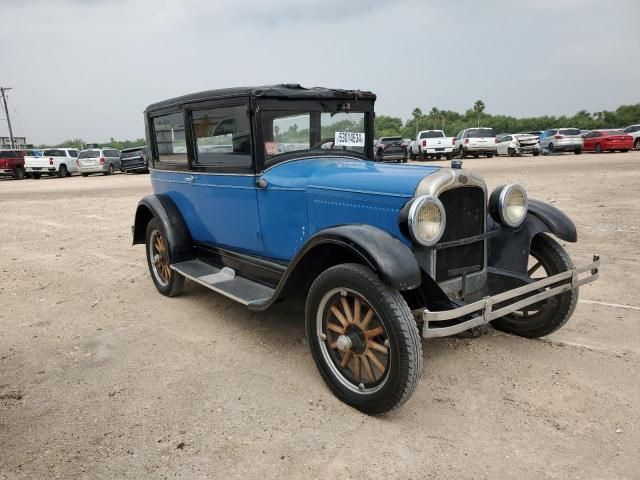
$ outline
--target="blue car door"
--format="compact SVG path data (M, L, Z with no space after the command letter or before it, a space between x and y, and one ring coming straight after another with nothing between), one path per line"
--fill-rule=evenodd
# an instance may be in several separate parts
M172 129L170 134L161 134L158 124L162 117L154 118L154 127L160 158L156 165L162 165L162 141L173 143L171 150L175 156L184 148L185 165L190 163L190 168L173 171L153 171L152 178L155 193L167 193L177 205L188 227L193 239L197 242L260 255L265 252L260 230L255 179L252 160L250 128L246 105L227 105L189 110L184 116L188 130L185 141L185 128L179 135L179 128ZM194 157L187 162L187 150L191 150L188 156ZM188 142L194 146L187 149Z

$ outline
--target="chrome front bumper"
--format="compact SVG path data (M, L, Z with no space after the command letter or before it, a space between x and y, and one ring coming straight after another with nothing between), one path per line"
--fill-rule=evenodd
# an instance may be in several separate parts
M527 306L545 299L594 281L599 277L600 258L594 255L592 263L548 277L530 284L495 295L455 309L440 311L429 311L425 309L422 313L422 318L424 322L423 331L423 337L428 338L448 336L454 335L499 318ZM478 316L452 326L437 327L438 322L450 322L461 317L474 314ZM494 309L494 306L536 291L533 295L510 304ZM588 276L579 277L586 272L590 272Z

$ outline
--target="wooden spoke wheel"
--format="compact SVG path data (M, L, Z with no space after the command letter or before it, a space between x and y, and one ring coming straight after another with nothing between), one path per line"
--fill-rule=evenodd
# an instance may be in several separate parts
M168 296L174 296L181 293L184 283L184 277L171 269L170 245L167 240L167 236L164 232L161 223L155 218L148 223L146 234L146 241L147 261L150 273L154 283L159 292Z
M532 304L492 322L493 326L500 330L530 338L535 338L549 334L556 330L566 323L572 314L578 299L578 289L574 289ZM532 281L537 281L573 268L571 260L566 251L552 238L545 234L539 234L533 238L531 245L527 273Z
M331 363L335 373L341 378L347 387L363 392L379 389L386 379L390 360L388 335L375 310L355 291L344 289L338 289L328 292L322 302L323 310L318 327L322 341L321 349Z
M357 264L340 264L325 270L314 281L307 296L306 309L306 327L307 339L315 362L326 383L341 400L366 413L373 414L386 412L403 404L412 394L418 381L422 364L421 342L416 323L408 306L402 295L385 284L367 267Z

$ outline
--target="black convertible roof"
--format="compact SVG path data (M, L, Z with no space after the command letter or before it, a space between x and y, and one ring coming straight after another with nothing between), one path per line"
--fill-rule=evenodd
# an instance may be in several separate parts
M375 100L376 96L372 92L356 90L333 89L318 87L305 88L298 84L279 84L254 87L240 87L212 90L195 93L173 98L152 104L147 107L146 112L154 111L178 105L202 101L236 97L250 97L296 99L358 99Z

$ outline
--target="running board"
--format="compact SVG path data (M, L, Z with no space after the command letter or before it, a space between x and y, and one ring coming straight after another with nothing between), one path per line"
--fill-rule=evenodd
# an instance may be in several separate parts
M236 276L235 271L229 267L217 268L199 260L191 260L177 263L171 265L171 268L185 277L210 289L226 296L244 305L249 306L256 304L264 303L272 297L275 291L274 289L264 285L242 277Z

